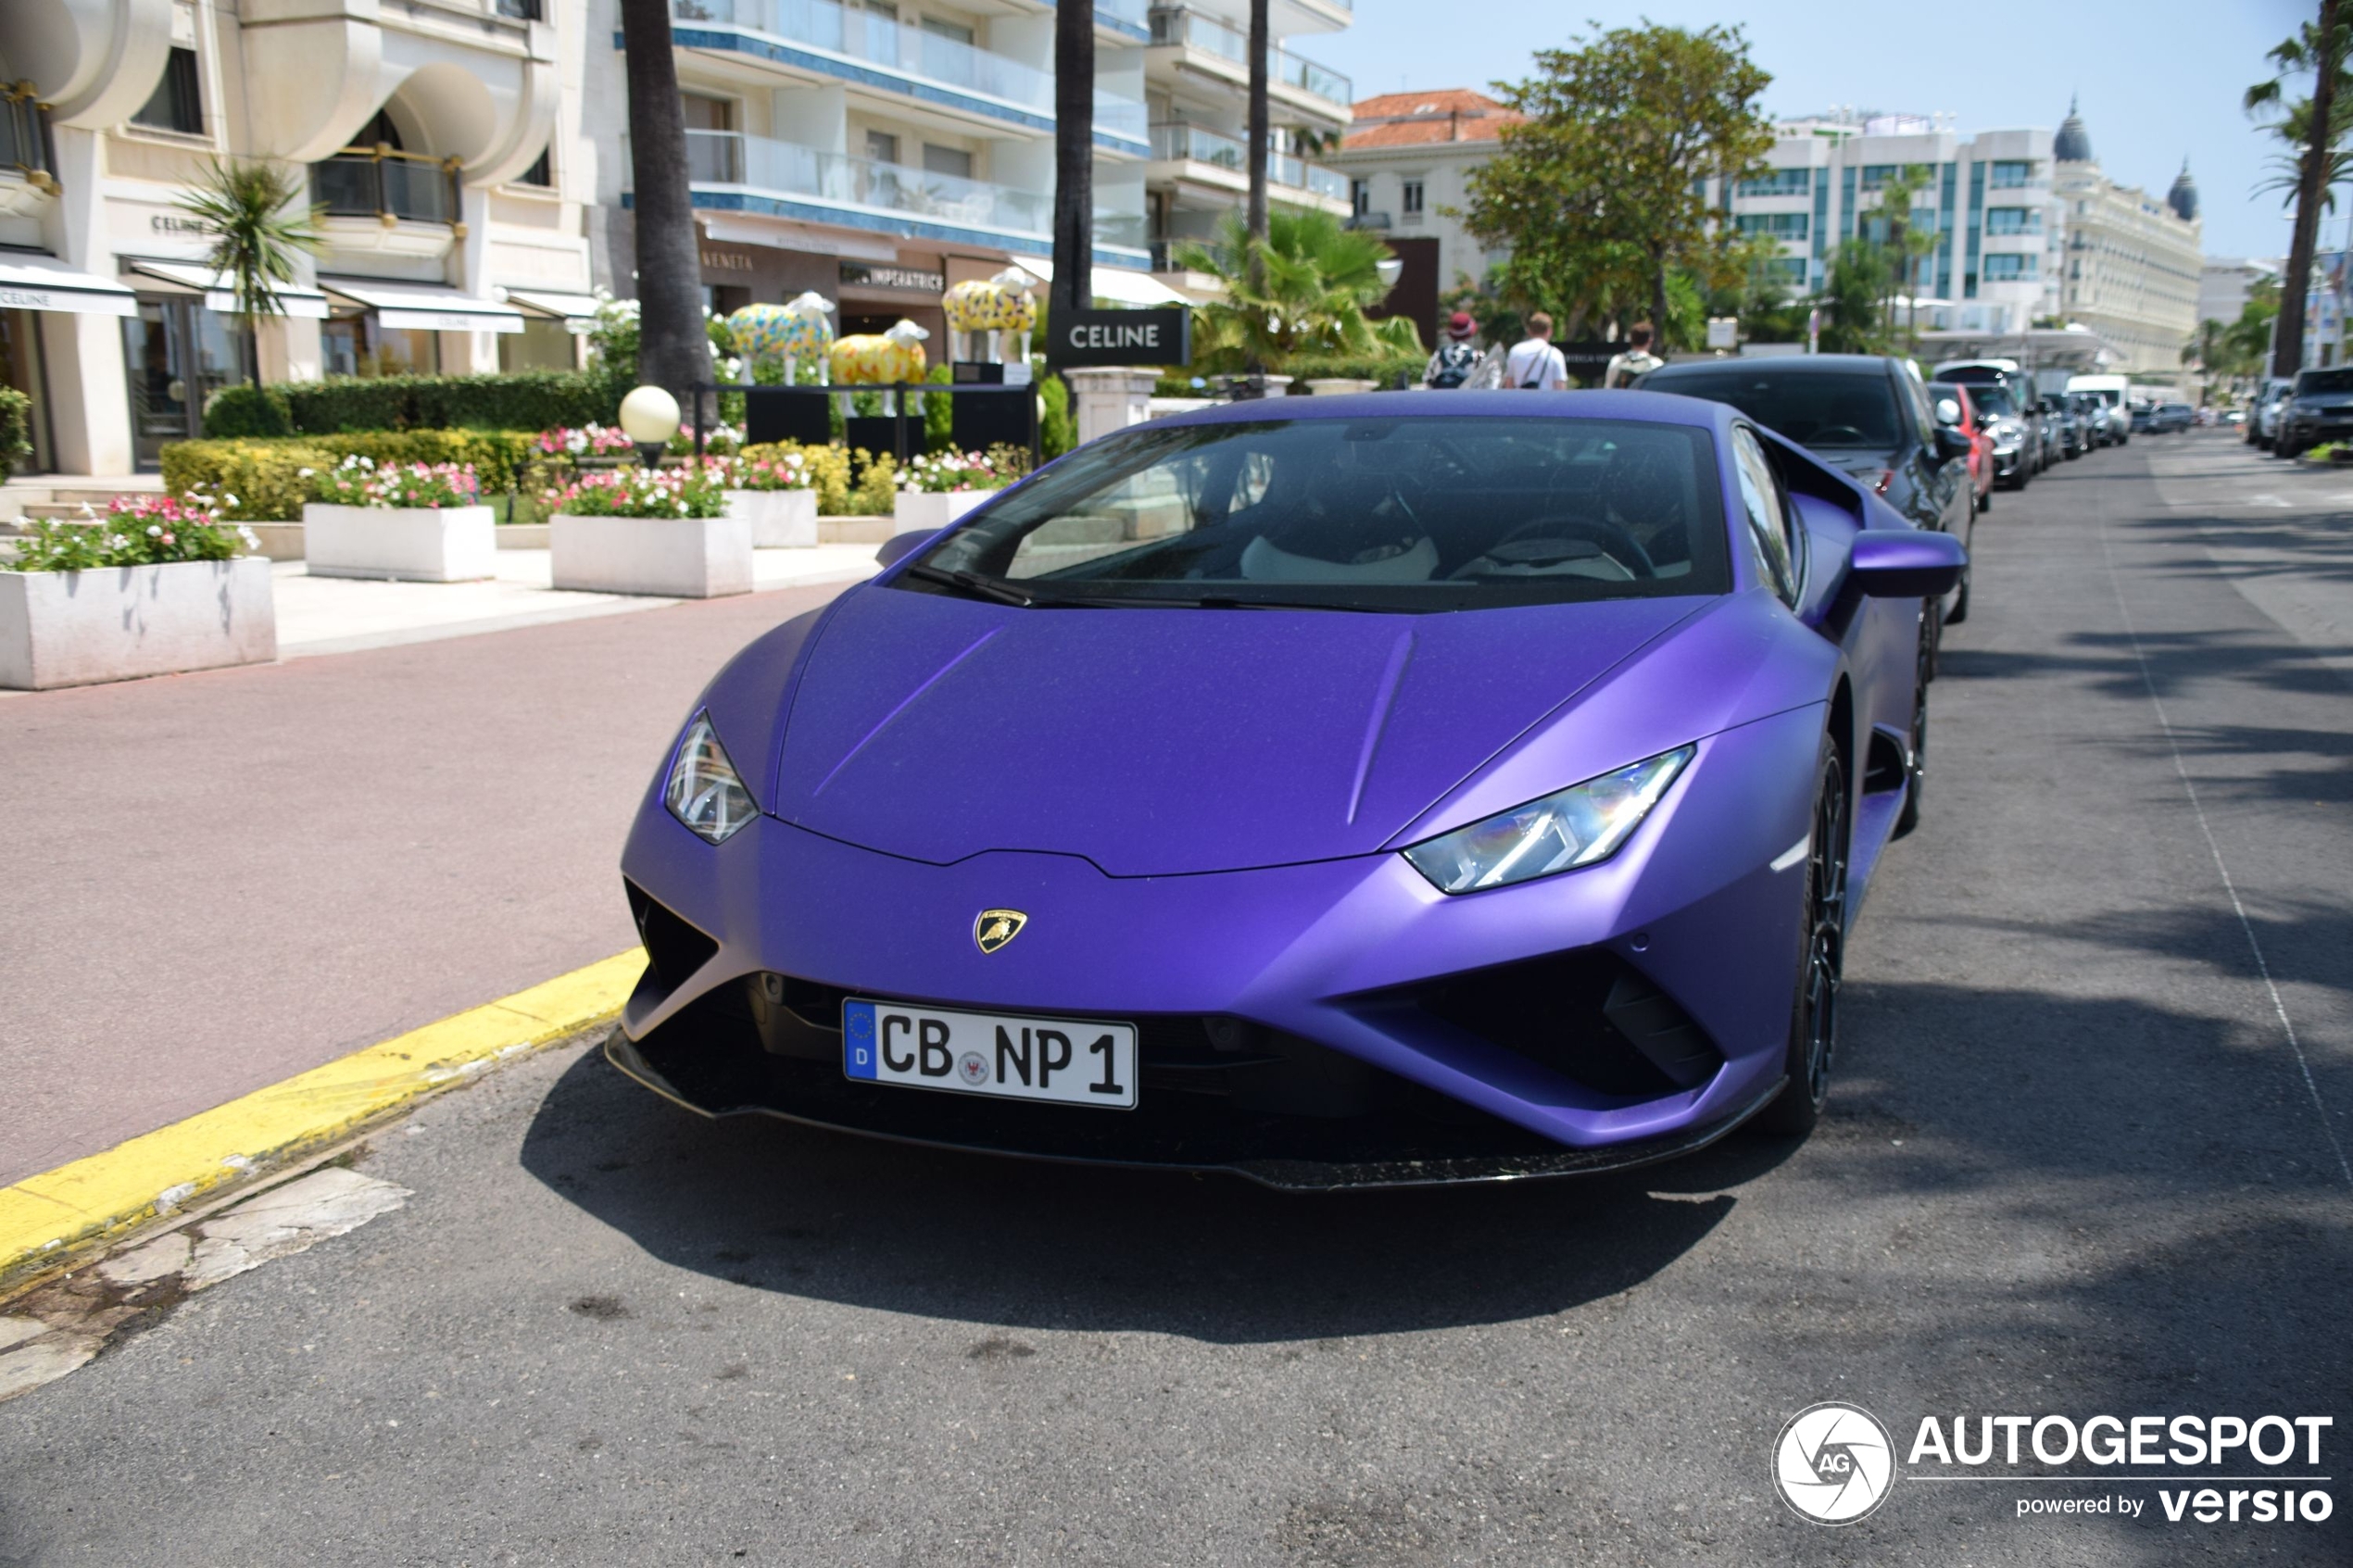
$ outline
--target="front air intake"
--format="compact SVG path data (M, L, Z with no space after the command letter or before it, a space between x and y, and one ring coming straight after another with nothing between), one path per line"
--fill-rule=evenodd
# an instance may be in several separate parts
M656 977L665 990L674 990L718 950L717 942L652 898L631 881L623 881L634 921Z
M1705 1031L1661 988L1612 953L1588 947L1452 976L1421 989L1415 999L1423 1011L1457 1028L1522 1055L1562 1076L1602 1093L1637 1098L1659 1098L1704 1085L1725 1060Z

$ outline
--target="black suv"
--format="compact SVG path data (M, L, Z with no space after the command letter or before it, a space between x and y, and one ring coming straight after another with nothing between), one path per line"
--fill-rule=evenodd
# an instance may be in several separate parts
M2292 458L2321 443L2353 437L2353 367L2305 369L2296 374L2287 399L2279 410L2273 445L2276 455Z
M1965 433L1937 423L1923 383L1909 359L1848 354L1686 361L1652 370L1636 383L1640 389L1722 401L1849 474L1921 527L1949 533L1969 544L1977 508L1967 463L1970 442ZM1967 614L1970 585L1966 572L1943 619L1957 622Z

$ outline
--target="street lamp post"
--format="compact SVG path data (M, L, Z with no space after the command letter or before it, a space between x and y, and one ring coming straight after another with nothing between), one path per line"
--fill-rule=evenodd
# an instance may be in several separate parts
M641 467L654 469L681 423L681 408L673 395L660 386L639 385L625 395L619 408L619 421L623 431L636 445Z

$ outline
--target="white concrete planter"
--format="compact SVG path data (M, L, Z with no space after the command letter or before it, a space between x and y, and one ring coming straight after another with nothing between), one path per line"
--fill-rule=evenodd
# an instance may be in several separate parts
M917 531L937 532L1000 493L996 489L941 493L897 492L894 500L895 533Z
M549 525L553 588L687 598L705 598L749 593L754 584L750 523L740 515L708 519L671 519L558 515Z
M814 489L731 490L724 492L728 513L744 517L749 523L754 548L812 546L818 542L816 495Z
M488 579L496 576L496 525L489 507L397 508L308 502L303 510L303 556L310 575L441 583Z
M63 572L0 572L0 687L39 690L273 660L278 654L270 560L248 557L228 561L197 561Z
M1305 383L1313 395L1330 395L1371 392L1378 388L1378 383L1375 380L1359 378L1311 378Z

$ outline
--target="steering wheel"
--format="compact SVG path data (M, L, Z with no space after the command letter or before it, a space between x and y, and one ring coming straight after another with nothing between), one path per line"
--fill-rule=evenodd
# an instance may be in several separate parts
M1655 578L1657 570L1648 553L1629 531L1614 522L1565 516L1538 518L1515 530L1483 552L1489 554L1523 540L1574 538L1592 542L1638 579Z
M1834 425L1817 428L1809 433L1805 444L1848 445L1860 445L1868 444L1864 435L1857 428L1850 425Z

